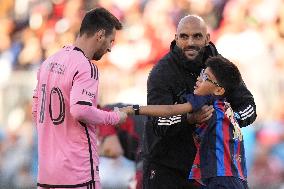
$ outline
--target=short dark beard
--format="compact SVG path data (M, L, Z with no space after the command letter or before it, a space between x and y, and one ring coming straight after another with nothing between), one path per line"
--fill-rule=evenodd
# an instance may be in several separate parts
M92 58L92 60L98 61L99 60L102 58L102 55L100 56L99 57L97 53L95 53Z
M184 60L183 63L184 68L191 72L198 74L200 73L201 69L203 69L205 66L205 61L204 63L203 58L205 50L205 46L203 47L199 50L198 54L195 58L194 60L188 60L183 51L182 53L183 57L182 59Z

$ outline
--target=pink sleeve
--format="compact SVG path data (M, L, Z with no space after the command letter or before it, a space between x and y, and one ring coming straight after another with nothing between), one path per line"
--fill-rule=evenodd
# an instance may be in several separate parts
M118 124L119 120L119 116L118 113L114 112L108 112L101 110L98 109L93 106L91 106L75 104L76 105L72 105L70 110L73 117L75 117L75 119L82 121L82 122L96 125L99 124L104 124L114 125Z
M117 131L115 127L110 127L110 125L106 124L102 124L98 125L98 127L99 133L98 131L99 137L106 137L108 136L117 134ZM110 109L101 109L103 110L110 111Z
M33 92L32 107L32 115L33 121L36 125L37 123L37 114L38 98L38 88L39 76L40 68L37 73L37 82L36 87Z
M97 109L96 104L97 93L98 83L98 72L96 66L90 63L90 65L85 64L85 66L78 70L78 71L72 82L73 84L70 95L70 110L72 115L76 119L85 122L83 123L96 124L107 124L116 125L119 121L119 117L118 113L114 112L109 112Z

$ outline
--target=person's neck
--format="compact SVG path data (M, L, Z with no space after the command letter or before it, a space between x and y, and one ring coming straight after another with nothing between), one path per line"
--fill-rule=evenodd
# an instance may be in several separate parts
M91 47L91 43L89 43L89 40L91 39L87 39L87 38L83 36L79 36L74 43L74 46L77 47L83 51L85 56L90 60L91 60L94 53L93 53L92 49L94 49L94 47Z

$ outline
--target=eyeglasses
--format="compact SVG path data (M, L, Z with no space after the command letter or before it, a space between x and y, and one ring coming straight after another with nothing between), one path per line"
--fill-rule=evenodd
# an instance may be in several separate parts
M219 87L223 87L220 85L216 82L210 79L209 79L207 74L205 74L205 69L202 69L200 75L200 79L201 77L202 81L207 81Z

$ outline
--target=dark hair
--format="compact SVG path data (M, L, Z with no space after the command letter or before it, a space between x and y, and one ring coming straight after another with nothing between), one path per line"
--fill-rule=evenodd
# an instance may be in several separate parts
M209 67L216 78L218 83L219 84L226 90L225 95L228 95L232 90L240 85L242 81L242 78L239 70L236 65L231 62L227 59L221 56L222 55L216 55L218 56L211 57L205 62L206 66Z
M112 14L107 10L104 8L96 8L87 12L82 21L80 29L80 34L78 35L82 36L84 34L88 34L86 35L91 36L98 31L102 29L104 29L106 33L105 34L106 36L111 34L114 28L117 30L118 30L122 29L122 25L118 19Z

